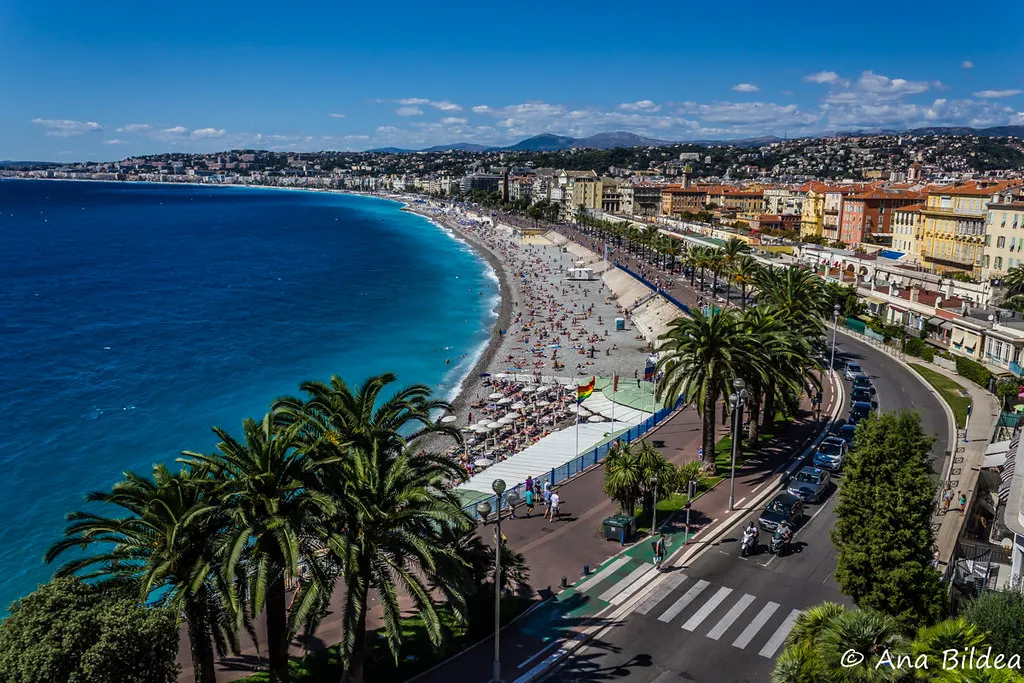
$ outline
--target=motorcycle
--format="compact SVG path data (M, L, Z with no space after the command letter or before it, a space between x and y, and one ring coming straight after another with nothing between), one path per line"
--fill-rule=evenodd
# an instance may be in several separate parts
M757 538L756 534L745 532L742 538L740 548L742 557L746 557L757 552Z
M791 532L787 533L788 528L781 523L776 529L772 537L770 547L770 552L780 557L788 553L790 548Z

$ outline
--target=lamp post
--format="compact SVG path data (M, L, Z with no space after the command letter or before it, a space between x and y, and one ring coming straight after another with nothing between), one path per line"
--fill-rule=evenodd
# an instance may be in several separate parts
M649 479L652 486L652 514L651 535L653 536L657 533L656 520L657 488L658 480L656 476L653 476Z
M495 563L494 580L495 602L495 616L493 675L493 683L500 683L501 679L500 652L500 623L501 573L501 549L502 545L501 522L502 495L507 487L503 479L496 479L492 484L492 489L495 493L496 514L495 529ZM485 500L477 504L477 511L485 522L491 511L491 504ZM510 508L519 502L519 494L515 491L510 491L504 498Z
M836 339L838 319L840 312L840 305L835 303L834 310L834 322L831 353L830 360L830 365L829 367L830 371L834 369L834 363L836 344Z
M734 392L728 397L733 410L733 427L731 457L730 489L728 511L734 511L735 468L738 453L742 420L742 408L748 397L748 393L745 387L745 381L741 378L736 378L733 382Z

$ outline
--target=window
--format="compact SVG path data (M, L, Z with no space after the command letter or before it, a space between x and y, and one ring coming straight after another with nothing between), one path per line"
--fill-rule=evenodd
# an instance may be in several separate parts
M1000 236L997 240L997 248L1004 248L1005 244L1005 238L1004 236Z
M1003 344L999 341L995 341L995 350L994 354L997 359L1002 355L1002 350Z
M996 257L994 263L994 265L995 269L1000 270L1002 269L1002 265L1003 259L1002 257Z

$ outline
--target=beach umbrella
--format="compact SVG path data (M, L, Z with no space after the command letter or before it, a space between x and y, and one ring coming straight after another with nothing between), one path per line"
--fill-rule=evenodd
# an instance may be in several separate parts
M479 434L485 434L489 431L486 427L482 426L477 426L473 431Z
M484 378L482 377L487 377L491 376L491 373L484 372L479 374L479 377Z
M500 428L502 425L499 423L495 421L496 422L491 422L487 425L487 429L491 430Z
M510 420L510 421L520 417L520 414L516 412L509 412L503 417L506 419Z
M550 405L552 404L548 401L544 400L541 400L534 404L538 407L545 407Z
M512 402L512 399L508 397L504 397L496 402L500 405L506 405Z
M535 392L537 388L533 386L525 386L521 391L525 394L531 393Z
M481 426L486 426L490 421L489 419L485 418L480 420L475 424L477 424Z
M496 392L489 395L489 399L493 400L497 400L503 398L503 394Z
M457 420L457 416L453 415L449 415L442 417L440 421L443 423L451 423L456 421Z
M488 467L494 464L492 459L484 458L479 458L474 461L474 466L483 468Z
M506 425L506 426L512 422L512 420L506 416L501 418L497 420L498 423L502 425Z
M525 408L526 404L522 402L515 402L511 407L512 409L517 410L521 410Z
M551 386L541 386L537 388L537 393L545 393L551 390Z
M603 422L605 418L603 416L594 414L596 415L591 415L588 419L588 421L592 423Z

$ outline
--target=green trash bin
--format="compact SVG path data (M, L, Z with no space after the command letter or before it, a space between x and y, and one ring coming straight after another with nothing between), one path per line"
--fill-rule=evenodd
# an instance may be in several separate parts
M605 519L602 523L603 532L606 539L619 541L622 545L635 534L636 524L636 518L628 515L616 515Z

